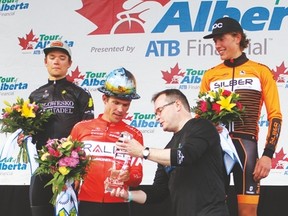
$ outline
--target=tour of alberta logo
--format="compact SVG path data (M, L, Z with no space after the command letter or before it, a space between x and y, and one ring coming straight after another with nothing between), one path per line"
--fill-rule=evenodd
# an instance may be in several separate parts
M150 24L155 25L151 20L155 19L155 16L162 15L161 11L163 8L170 0L145 0L141 1L137 0L120 0L114 1L108 0L96 1L86 0L82 0L83 7L75 11L96 25L98 27L94 31L90 32L89 35L110 34L137 33L141 33L148 32ZM113 19L107 19L107 17L111 17ZM103 10L104 6L107 9Z
M161 70L162 76L162 78L167 86L167 88L171 88L170 87L174 88L178 85L180 90L181 89L183 90L188 89L198 89L200 85L202 78L202 77L205 72L205 70L200 69L202 70L192 68L180 69L178 63L173 67L170 67L170 70Z
M284 153L284 151L282 147L279 152L274 154L274 157L272 159L272 168L274 173L279 173L284 175L288 175L288 155Z
M15 15L16 12L26 10L26 12L29 8L29 3L27 2L21 2L18 0L0 0L0 15L3 16L11 16Z
M119 0L115 1L107 0L98 1L82 0L82 7L75 11L86 19L95 24L95 30L89 33L89 35L112 34L135 33L162 33L171 27L178 27L180 32L201 32L211 30L213 23L220 17L231 13L231 17L243 22L246 31L263 31L266 26L269 26L268 31L278 31L285 27L285 22L282 22L283 18L282 13L278 12L283 10L283 4L280 0L272 1L269 6L265 7L254 2L250 1L245 9L238 8L240 4L227 0L215 1L211 0L193 1L163 0ZM249 16L250 13L262 15L267 15L268 19L266 25L259 26L253 22L253 16ZM111 16L111 20L106 18Z
M276 70L272 69L273 75L274 75L274 79L276 80L278 88L279 87L281 87L288 88L288 68L286 67L285 66L284 61L279 65L281 66L276 66Z
M1 80L0 87L0 95L3 96L10 96L14 95L15 91L17 91L21 90L26 91L28 88L28 83L20 80L18 77L14 76L0 76L0 82Z
M106 72L98 72L90 71L82 72L80 71L78 65L75 70L73 70L66 76L67 80L73 83L90 91L97 91L97 88L104 85L105 82Z
M19 45L21 48L22 52L29 53L37 55L39 55L43 53L43 49L51 43L49 42L56 40L60 40L66 43L70 48L74 46L74 41L66 40L65 40L62 38L64 37L58 34L52 34L54 35L46 34L42 33L37 36L34 33L32 28L30 31L30 32L23 37L18 37Z

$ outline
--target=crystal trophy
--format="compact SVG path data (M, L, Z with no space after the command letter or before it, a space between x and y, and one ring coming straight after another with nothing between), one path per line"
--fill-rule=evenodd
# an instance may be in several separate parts
M124 152L118 149L116 149L112 165L109 172L109 176L105 179L104 183L105 193L111 192L114 189L121 188L124 186L124 182L118 179L121 172L123 172L127 170L129 170L130 163L131 161L131 157ZM125 131L121 133L119 137L118 142L124 142L128 140L132 139L133 136L129 133Z

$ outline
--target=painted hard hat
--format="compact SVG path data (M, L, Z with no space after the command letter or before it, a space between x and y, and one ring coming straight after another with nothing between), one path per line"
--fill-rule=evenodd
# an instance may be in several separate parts
M103 86L98 88L98 90L106 95L115 97L126 100L139 99L140 97L136 92L136 82L135 78L131 72L122 67L114 70L107 74L105 82Z

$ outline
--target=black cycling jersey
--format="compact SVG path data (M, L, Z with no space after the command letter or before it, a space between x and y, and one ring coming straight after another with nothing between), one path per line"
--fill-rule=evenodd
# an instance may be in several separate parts
M70 82L66 78L62 78L64 79L54 81L50 81L46 84L37 89L30 94L29 98L31 102L35 102L41 104L45 110L51 110L54 114L46 124L45 127L45 131L38 133L39 134L32 138L35 143L36 141L37 149L40 149L42 145L45 145L48 139L58 138L58 139L69 136L71 130L74 125L81 120L90 119L94 119L94 112L93 101L90 94L86 91L80 87Z
M51 110L54 114L49 120L44 127L46 129L33 137L33 142L36 143L36 147L39 151L43 145L45 145L48 139L60 139L64 137L68 137L73 126L78 122L82 120L94 118L94 108L93 101L89 93L80 87L68 81L65 78L60 80L51 81L32 92L29 98L31 102L36 102L37 104L41 104L44 110ZM53 175L33 175L31 179L30 188L29 190L31 210L33 216L49 216L54 215L54 211L53 206L49 202L53 195L51 185L47 186L45 185L52 179Z

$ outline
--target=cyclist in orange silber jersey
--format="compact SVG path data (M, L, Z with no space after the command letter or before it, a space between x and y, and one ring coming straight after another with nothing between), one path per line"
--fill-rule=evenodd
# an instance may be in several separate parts
M204 37L204 39L212 38L215 43L215 47L220 56L222 63L206 71L203 77L199 92L204 92L219 88L223 88L240 94L240 101L245 108L245 113L242 119L244 123L240 120L233 123L233 127L230 133L233 142L243 165L243 170L236 164L233 169L234 182L237 193L238 207L238 212L239 216L256 216L259 199L260 189L260 180L268 176L271 168L271 162L279 138L282 120L277 86L270 69L265 65L249 60L243 51L247 47L249 42L240 24L235 20L228 17L217 19L213 26L212 33ZM258 123L260 116L263 103L265 103L269 124L265 147L262 156L258 159L258 149L257 145L258 141L259 128ZM226 183L229 184L229 175Z

